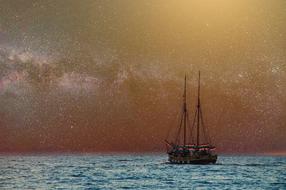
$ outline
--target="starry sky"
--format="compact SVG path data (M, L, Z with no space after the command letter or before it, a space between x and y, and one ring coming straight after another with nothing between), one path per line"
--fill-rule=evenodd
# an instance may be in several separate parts
M201 70L201 98L205 124L210 137L219 152L230 153L286 153L286 0L280 0L154 0L143 0L139 1L127 0L0 0L0 152L130 152L164 151L164 140L171 128L177 128L183 90L184 75L187 74L188 104L191 120L194 116L197 82L197 72Z

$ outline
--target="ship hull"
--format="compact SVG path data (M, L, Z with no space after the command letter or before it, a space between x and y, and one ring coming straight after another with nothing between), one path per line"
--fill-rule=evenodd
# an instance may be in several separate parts
M217 155L198 156L179 156L169 155L169 162L172 164L215 164L217 160Z

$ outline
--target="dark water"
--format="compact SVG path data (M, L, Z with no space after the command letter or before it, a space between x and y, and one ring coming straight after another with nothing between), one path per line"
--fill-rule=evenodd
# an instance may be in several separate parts
M166 164L166 155L89 155L81 156L69 155L67 156L53 155L47 156L0 156L0 189L256 189L286 189L286 157L262 157L230 156L220 156L216 165L176 165Z

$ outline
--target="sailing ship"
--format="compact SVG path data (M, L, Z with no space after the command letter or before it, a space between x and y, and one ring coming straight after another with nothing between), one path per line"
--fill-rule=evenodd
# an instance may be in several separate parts
M185 76L183 100L182 112L180 116L180 122L178 130L176 134L175 140L173 142L165 140L167 147L167 151L169 158L169 163L180 164L215 164L217 160L217 156L214 152L215 146L211 145L210 139L206 132L203 119L200 96L200 71L199 73L197 102L194 120L193 121L192 126L190 126L189 115L187 107L187 90L186 83L187 77ZM204 138L205 142L203 144L201 138L204 133Z

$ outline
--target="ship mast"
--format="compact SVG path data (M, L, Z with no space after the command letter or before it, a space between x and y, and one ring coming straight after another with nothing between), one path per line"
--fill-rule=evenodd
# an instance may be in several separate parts
M199 137L200 133L199 135L200 130L199 132L200 124L200 70L199 72L198 87L198 98L197 102L198 100L197 105L197 143L196 143L198 147L199 145L199 141L200 139L199 140L200 135Z
M183 107L184 111L184 117L183 115L184 119L184 137L183 141L184 145L183 143L184 147L186 144L186 125L187 113L186 98L186 76L185 74L185 78L184 91L184 97L183 95L184 101L184 106L183 104L184 108Z

